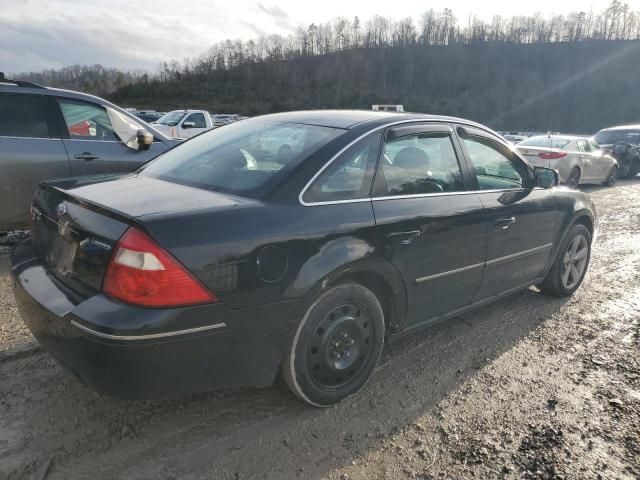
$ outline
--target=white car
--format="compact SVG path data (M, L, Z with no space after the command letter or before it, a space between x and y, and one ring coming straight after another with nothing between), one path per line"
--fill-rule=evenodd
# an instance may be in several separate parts
M572 136L557 136L538 136L529 138L517 144L516 149L531 165L555 169L559 174L559 181L575 189L579 184L598 183L612 187L616 182L619 168L616 160L605 152L596 142L588 138Z
M213 122L208 112L203 110L175 110L167 113L151 124L154 127L170 138L183 139L187 139L213 128Z

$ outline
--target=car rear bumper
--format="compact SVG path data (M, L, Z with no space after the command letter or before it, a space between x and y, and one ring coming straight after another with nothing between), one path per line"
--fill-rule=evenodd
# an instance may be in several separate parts
M101 294L81 300L51 276L35 256L30 239L18 246L12 257L12 282L17 305L25 322L42 347L87 385L103 394L126 399L144 399L174 397L182 394L241 386L266 386L273 383L286 349L304 310L303 301L282 302L272 305L233 310L220 303L173 309L143 309L116 302Z

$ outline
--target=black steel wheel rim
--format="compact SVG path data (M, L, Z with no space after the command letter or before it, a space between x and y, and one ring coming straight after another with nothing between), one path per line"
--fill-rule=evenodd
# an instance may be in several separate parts
M331 309L316 326L311 336L307 351L307 363L309 374L316 386L324 390L334 390L342 388L356 380L371 358L376 334L374 325L368 311L363 306L352 303L345 303Z

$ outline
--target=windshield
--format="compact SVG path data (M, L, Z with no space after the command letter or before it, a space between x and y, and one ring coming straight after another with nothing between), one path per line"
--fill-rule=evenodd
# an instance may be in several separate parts
M640 130L610 130L606 131L601 131L596 134L594 138L597 143L601 145L606 144L604 145L614 144L618 142L623 142L635 144L640 143Z
M256 118L228 125L224 129L214 130L196 137L164 154L145 166L140 175L153 177L168 181L216 191L255 198L259 198L265 194L285 175L310 155L335 138L344 133L344 130L332 128L299 124L275 122Z
M563 138L553 137L542 136L538 137L534 137L530 138L518 143L518 147L536 147L557 148L561 149L570 143L571 140Z
M154 122L155 123L168 126L174 126L178 124L182 118L186 115L186 111L173 111L164 115Z

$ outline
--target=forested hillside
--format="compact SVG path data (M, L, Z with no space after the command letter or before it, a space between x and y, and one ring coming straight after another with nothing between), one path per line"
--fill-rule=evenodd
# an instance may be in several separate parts
M415 45L369 49L356 49L318 56L246 64L226 70L213 71L206 75L184 75L181 79L133 84L118 90L112 99L122 105L162 108L199 107L219 112L239 112L250 115L293 109L324 108L368 108L375 103L401 103L407 110L462 116L485 123L497 129L553 130L589 133L611 124L640 121L640 41L587 41L564 43L519 44L496 42L468 45L431 46Z
M340 17L329 23L311 24L287 36L271 35L248 41L230 40L219 43L197 58L165 62L156 74L127 73L101 67L75 67L20 76L50 85L74 88L106 96L124 106L161 109L199 107L222 113L258 114L293 109L322 108L367 108L376 103L402 103L406 110L448 114L472 118L500 129L590 132L610 124L640 121L640 99L638 83L640 76L640 14L619 0L615 0L602 12L576 12L565 15L495 16L490 22L472 17L462 25L451 10L425 12L420 18L389 19L377 16L365 21Z

